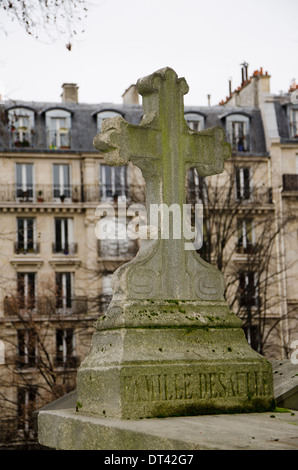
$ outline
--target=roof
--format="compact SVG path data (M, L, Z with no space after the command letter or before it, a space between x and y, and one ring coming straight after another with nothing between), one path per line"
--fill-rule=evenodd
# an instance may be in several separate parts
M17 100L19 101L8 101L1 104L6 110L16 107L27 107L31 109L35 112L35 118L36 150L45 148L45 134L44 130L45 124L45 112L56 108L68 110L72 116L71 138L72 140L72 150L79 151L85 150L93 151L93 139L97 132L97 126L96 117L97 113L106 110L118 112L131 124L138 125L142 119L143 109L141 105L133 104L97 103L72 103L50 102L31 102ZM252 152L258 154L266 152L264 133L260 110L257 108L243 107L229 107L228 111L220 105L210 107L206 106L185 106L184 112L197 113L204 115L205 127L221 126L225 126L225 117L229 114L235 113L236 114L242 113L250 116L250 121Z

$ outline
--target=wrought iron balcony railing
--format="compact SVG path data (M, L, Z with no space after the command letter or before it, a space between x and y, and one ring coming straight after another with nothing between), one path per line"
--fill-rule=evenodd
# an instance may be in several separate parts
M71 243L67 242L63 244L61 243L52 243L52 252L56 254L74 255L77 254L78 248L78 244L73 242Z
M10 130L9 133L9 144L10 148L29 148L34 146L34 133L33 129L27 128L17 128L14 130Z
M71 147L71 136L70 129L66 128L60 128L62 129L56 131L48 130L47 133L47 147L51 149L70 149Z
M283 174L283 190L286 191L298 191L298 174Z
M19 242L15 242L14 247L14 252L17 254L38 254L40 251L40 245L39 243L31 242L28 241L27 243L18 241Z
M222 189L216 190L210 186L210 188L205 187L202 192L198 187L189 187L186 191L186 202L190 204L201 203L215 209L218 207L218 209L231 206L236 207L242 204L250 204L255 205L272 204L272 188L254 187L249 188L241 195L237 195L235 191L230 192L228 187L226 192Z
M231 133L227 132L229 133L226 133L226 139L228 143L230 143L233 152L248 152L252 149L249 148L251 147L250 142L250 135L248 134L240 136L236 136L235 134Z
M144 203L145 199L145 190L143 186L139 185L134 185L125 188L125 194L116 194L112 197L105 196L100 185L78 185L72 184L60 186L61 185L41 184L36 184L24 186L13 184L0 184L0 203L8 202L25 203L66 203L73 203L90 202L95 203L100 202L117 203L121 197L129 202L137 202Z

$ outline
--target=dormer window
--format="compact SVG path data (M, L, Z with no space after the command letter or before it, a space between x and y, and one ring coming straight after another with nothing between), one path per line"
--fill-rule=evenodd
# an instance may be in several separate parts
M47 146L51 149L70 149L70 140L71 118L71 113L65 110L61 109L54 109L46 112L46 117L47 139Z
M204 123L204 116L200 114L194 113L185 113L185 115L184 116L187 123L188 127L195 131L199 131L203 130L205 126Z
M228 142L232 145L232 150L240 152L246 152L250 150L249 117L241 114L233 114L226 117L226 135Z
M25 108L13 108L8 111L9 134L10 138L10 147L31 147L34 128L34 113L32 110Z
M290 136L293 138L298 138L298 109L292 108L291 107L290 114Z
M106 110L108 111L104 111L97 113L97 131L98 133L101 132L102 126L103 121L108 118L113 118L118 116L122 117L123 116L119 113L114 111L110 111Z

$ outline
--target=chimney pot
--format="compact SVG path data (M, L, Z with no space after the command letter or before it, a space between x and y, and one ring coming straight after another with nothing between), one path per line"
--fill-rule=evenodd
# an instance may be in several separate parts
M132 85L123 93L122 97L124 105L125 104L139 104L139 96L136 85Z
M78 103L78 88L77 84L71 83L64 83L62 86L62 92L61 96L63 104L64 103Z

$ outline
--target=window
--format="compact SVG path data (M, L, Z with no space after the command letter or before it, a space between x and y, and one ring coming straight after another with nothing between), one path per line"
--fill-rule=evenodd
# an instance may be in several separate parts
M38 253L38 246L36 242L36 228L35 219L31 218L17 218L17 232L16 253Z
M102 200L113 199L126 196L127 190L127 167L123 166L115 167L107 165L100 165L100 195Z
M257 306L259 300L258 296L257 273L249 271L251 272L239 272L239 283L240 303L240 307L248 307Z
M251 173L252 173L250 168L244 167L242 168L236 168L236 196L237 200L243 199L246 200L250 200L252 195L251 186L252 177Z
M196 252L200 254L200 255L202 259L210 263L211 263L211 240L210 227L209 220L204 218L203 223L203 242L202 247Z
M20 309L34 309L36 305L36 273L17 273L17 283L18 301Z
M113 111L103 111L98 113L97 114L97 131L98 133L101 132L102 126L103 121L108 118L111 118L119 116L122 117L120 113Z
M187 173L187 191L189 203L201 203L203 202L207 203L207 186L206 188L207 180L199 175L196 168L190 168Z
M185 113L185 115L184 116L187 123L188 127L195 131L200 131L204 129L204 116L196 113Z
M247 341L251 348L260 353L261 353L261 336L259 327L256 325L250 325L251 321L248 321L248 324L244 324L243 327Z
M17 163L16 166L16 196L18 200L25 201L32 201L34 196L33 175L33 164L29 164Z
M136 240L130 239L127 233L127 228L125 224L126 220L119 217L105 217L104 220L105 224L103 229L107 234L107 238L99 240L99 256L105 259L114 258L112 257L129 258L134 257L137 251L137 245Z
M73 273L68 272L66 273L62 273L58 272L60 273L56 273L56 308L62 311L66 311L72 308L72 285Z
M17 398L18 402L18 414L17 425L19 430L28 431L33 429L33 412L36 408L36 387L29 386L26 388L18 388Z
M290 136L294 138L298 138L298 109L291 108L290 113Z
M10 147L28 147L32 146L33 140L34 118L34 112L26 108L15 108L8 111L9 134L10 136Z
M253 219L248 218L246 219L237 219L237 234L238 238L237 249L238 252L248 253L251 252L252 248L254 244L254 239L253 234L254 236L253 227Z
M70 149L70 140L71 118L71 113L65 110L59 109L54 109L46 112L46 117L47 139L47 146L51 149Z
M54 186L53 193L54 199L59 199L63 202L66 198L66 200L71 197L70 174L70 169L68 164L53 164L53 174Z
M18 360L20 368L25 367L35 367L36 363L37 355L37 338L36 331L32 329L26 330L18 330Z
M250 134L249 117L239 114L234 114L226 117L226 133L228 141L231 145L233 150L242 152L246 152L250 150Z
M113 292L112 289L112 274L104 274L102 278L102 312L106 312L107 309L111 301Z
M55 242L53 248L54 253L74 254L76 251L76 244L73 243L73 219L69 218L55 218Z
M74 340L74 329L56 329L56 365L59 366L66 365L71 366L75 366L75 359L74 355L75 351Z
M6 364L5 363L5 345L3 341L1 339L0 342L0 365Z

